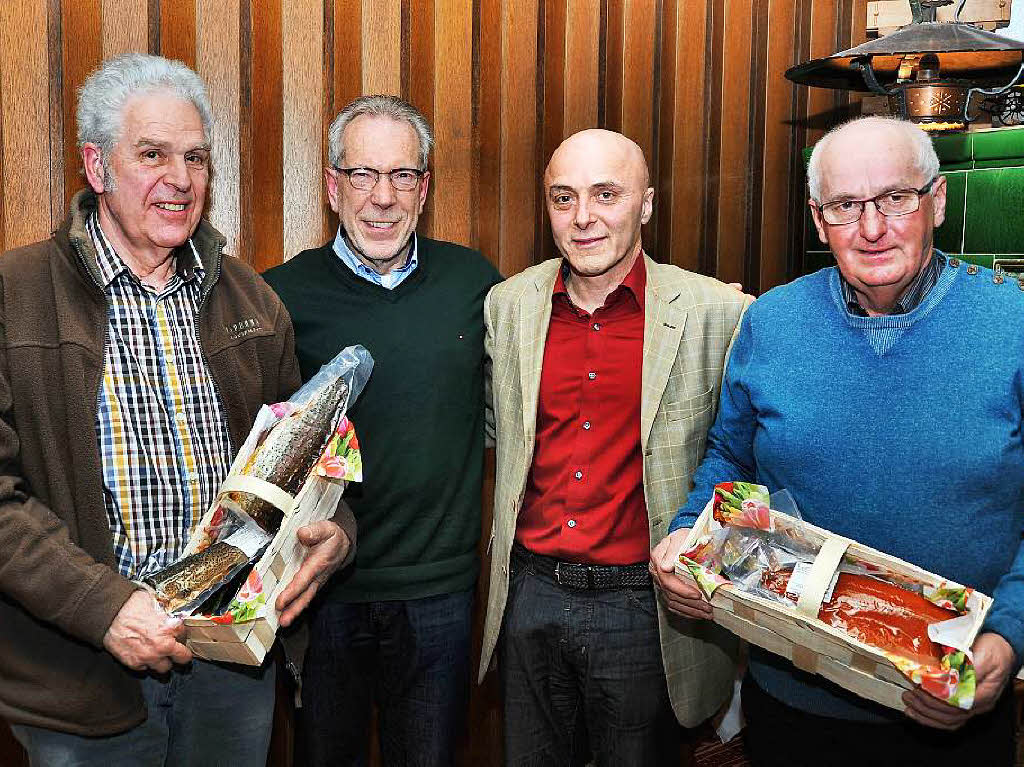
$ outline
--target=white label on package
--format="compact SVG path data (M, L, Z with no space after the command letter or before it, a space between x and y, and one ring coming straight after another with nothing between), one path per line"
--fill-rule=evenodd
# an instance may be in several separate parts
M267 539L267 534L260 529L246 526L228 536L224 541L240 550L250 559L261 549Z
M787 595L797 601L802 593L808 576L812 568L812 563L799 562L795 564L793 572L788 582L787 589ZM821 603L825 603L831 600L837 581L839 573L837 571L833 576L824 596Z

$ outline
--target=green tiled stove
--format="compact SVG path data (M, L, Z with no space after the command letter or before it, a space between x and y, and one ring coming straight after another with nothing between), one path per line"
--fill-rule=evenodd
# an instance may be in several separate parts
M1018 272L1024 269L1024 126L932 137L941 164L940 171L947 179L946 221L935 232L935 245L945 253L990 268L996 259L1009 271ZM805 214L806 226L804 273L834 264L833 256L821 245L808 210ZM809 157L810 148L804 151L805 164Z

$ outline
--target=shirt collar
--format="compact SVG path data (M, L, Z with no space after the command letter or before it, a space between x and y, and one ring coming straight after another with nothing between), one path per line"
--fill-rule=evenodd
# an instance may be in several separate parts
M130 273L130 270L118 254L103 231L97 213L92 213L87 220L87 228L94 245L103 288L107 288L116 279L125 273ZM176 257L175 268L177 277L183 282L188 282L194 279L203 279L205 270L191 238L186 241L192 253L192 259L181 258L179 253Z
M392 270L388 275L380 275L361 261L350 248L344 236L343 230L340 226L333 244L333 248L336 254L356 275L383 287L392 288L399 282L401 278L415 270L418 265L418 246L416 232L412 233L409 256L405 264Z
M935 284L946 263L945 256L937 249L933 248L931 257L926 265L911 282L894 304L891 314L906 314L916 308L924 299ZM844 301L850 315L865 317L869 315L860 302L853 287L840 272L840 285Z
M602 308L611 306L623 300L631 300L635 306L642 312L645 308L646 273L645 254L642 250L632 268L620 284L608 295ZM570 273L570 268L567 260L563 258L553 289L553 299L562 296L572 306L574 306L567 290L566 281Z

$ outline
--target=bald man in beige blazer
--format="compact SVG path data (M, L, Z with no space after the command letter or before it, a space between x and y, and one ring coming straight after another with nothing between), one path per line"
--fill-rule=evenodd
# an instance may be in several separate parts
M479 678L488 671L502 632L502 644L523 644L551 642L551 649L539 648L540 657L554 657L566 649L565 638L543 638L538 627L510 627L522 568L550 576L542 586L565 600L565 621L571 621L572 610L598 610L587 600L603 598L593 583L607 577L632 586L631 596L648 599L653 662L663 668L665 709L689 728L711 716L728 698L735 675L736 639L708 621L688 621L665 611L648 583L637 587L638 566L583 570L572 565L591 562L588 551L577 551L560 563L515 543L525 515L537 511L521 507L539 496L527 492L537 451L538 407L553 308L561 287L577 316L598 319L608 297L645 271L645 287L634 300L643 312L642 332L635 335L636 354L642 341L642 366L638 390L625 396L640 398L639 430L625 439L638 441L647 529L643 545L648 551L664 538L671 520L688 495L692 475L703 457L707 430L714 421L727 351L750 297L721 282L652 260L642 251L640 229L650 219L654 195L641 149L620 134L592 129L570 137L554 153L545 174L545 196L554 239L563 257L539 264L494 287L485 301L486 347L490 362L497 454L489 597ZM506 708L506 755L509 764L561 764L588 750L598 764L646 763L653 753L648 743L632 744L598 713L605 708L642 709L638 702L664 694L655 682L637 681L645 687L596 703L588 698L596 656L573 678L574 671L547 667L539 679L501 653ZM563 700L551 686L577 688L579 700ZM604 637L582 638L579 653L597 649ZM580 581L567 583L570 570ZM510 571L517 571L510 594ZM553 683L550 672L565 678ZM583 722L573 721L573 709Z

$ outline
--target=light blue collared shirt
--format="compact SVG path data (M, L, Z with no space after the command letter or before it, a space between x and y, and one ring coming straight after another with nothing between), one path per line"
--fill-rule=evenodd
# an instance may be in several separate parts
M346 242L341 227L339 227L333 246L335 252L343 262L359 277L390 290L396 287L413 273L418 265L416 232L413 233L409 256L405 264L392 270L386 274L379 274L361 262L351 250Z

